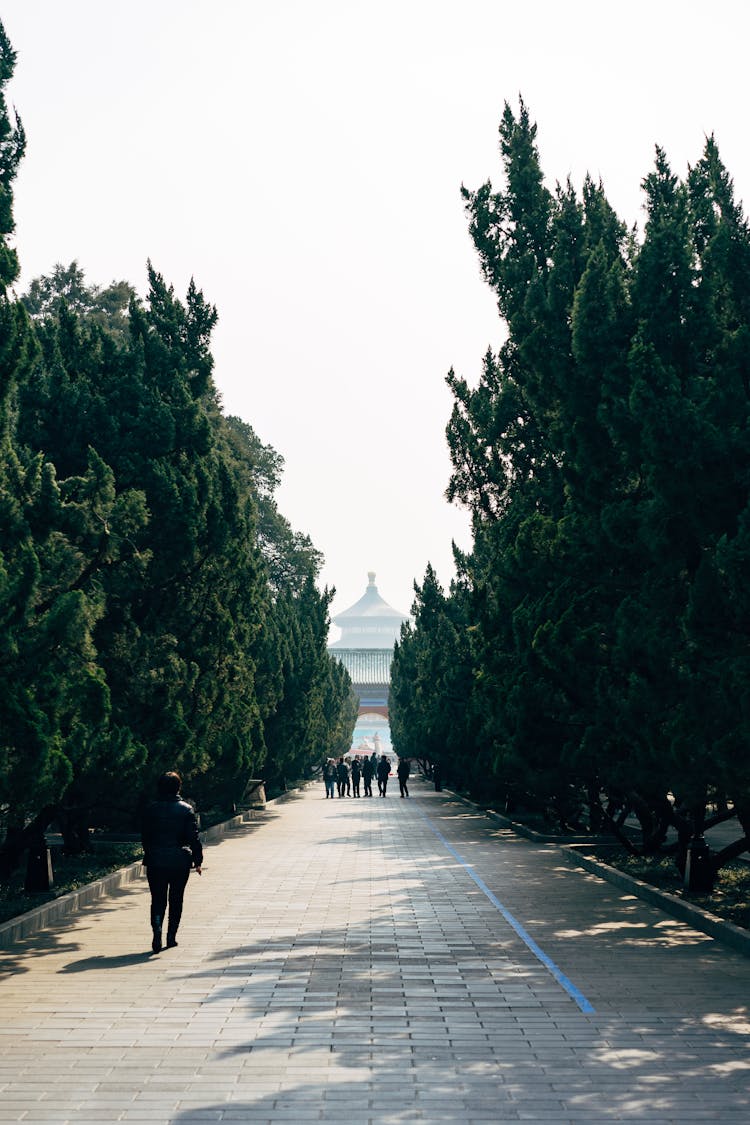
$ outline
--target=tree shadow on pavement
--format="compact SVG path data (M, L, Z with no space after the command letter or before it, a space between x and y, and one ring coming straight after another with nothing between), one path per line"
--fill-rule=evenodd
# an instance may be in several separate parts
M97 917L119 911L123 900L142 893L142 884L136 880L112 890L106 894L78 907L74 912L51 921L42 929L27 936L18 938L6 948L0 948L0 974L29 972L40 956L79 951L82 942L71 940L71 932L74 927L88 920L93 922Z

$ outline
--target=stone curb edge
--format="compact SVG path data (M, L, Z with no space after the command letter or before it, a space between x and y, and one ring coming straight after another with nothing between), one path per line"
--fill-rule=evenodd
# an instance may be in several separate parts
M702 908L614 868L601 861L581 853L576 846L561 845L560 850L568 862L599 876L606 881L642 900L661 909L665 912L692 927L728 945L741 954L750 957L750 932Z
M484 809L486 815L500 823L504 827L508 828L515 833L535 842L554 844L561 847L562 841L560 835L546 834L540 833L519 822L514 821L505 815L490 809ZM613 840L612 836L605 835L597 836L571 835L564 838L565 844L582 844L595 845L601 843L609 843Z
M561 851L568 862L584 869L683 922L696 930L704 933L729 946L743 955L750 957L750 932L698 906L672 895L589 856L583 855L579 848L585 845L590 847L598 842L607 842L612 838L588 838L578 841L575 837L564 842L558 837L543 835L518 823L503 815L482 806L450 790L445 790L460 801L471 806L516 834L535 842L554 845Z
M103 877L0 924L0 949L8 949L17 941L34 935L50 925L73 915L86 906L115 892L120 888L142 877L142 863L139 861L116 870ZM258 809L245 812L200 832L203 844L215 843L264 810ZM267 801L265 807L284 802L300 790L295 789L283 793L278 797ZM298 788L304 790L307 784Z

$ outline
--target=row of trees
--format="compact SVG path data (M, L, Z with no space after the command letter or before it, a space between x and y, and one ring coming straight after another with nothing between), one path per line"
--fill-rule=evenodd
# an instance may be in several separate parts
M644 181L647 221L640 239L617 218L600 185L587 178L580 196L569 183L552 192L544 184L532 121L523 102L517 114L507 105L499 128L505 185L464 192L472 236L507 332L501 348L486 355L477 387L450 373L454 405L447 433L453 468L448 497L470 509L473 523L473 549L457 556L458 577L446 594L430 569L416 592L413 626L405 626L394 660L391 721L397 750L440 762L444 774L490 799L534 809L564 825L618 831L630 813L639 818L645 850L659 849L670 825L678 829L680 863L689 839L714 819L736 811L744 837L712 859L716 868L748 847L750 828L750 606L750 231L712 138L684 181L674 175L662 150Z
M22 300L13 295L19 265L12 247L12 183L25 146L22 126L10 118L4 98L0 106L0 821L5 829L0 868L10 870L30 837L55 819L71 847L84 845L89 825L131 824L138 804L165 767L183 771L187 790L204 809L241 801L248 780L261 775L273 788L307 774L313 762L348 749L357 709L348 675L326 652L330 592L317 590L320 556L306 536L293 532L273 499L284 462L243 420L223 415L213 378L210 340L217 313L192 283L183 303L150 265L148 298L141 303L128 283L89 287L76 263L34 281ZM0 91L13 74L14 54L0 26Z

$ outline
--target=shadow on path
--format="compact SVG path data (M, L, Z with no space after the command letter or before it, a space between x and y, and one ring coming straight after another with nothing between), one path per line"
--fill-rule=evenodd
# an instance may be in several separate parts
M95 955L76 961L70 962L58 971L63 974L77 973L92 970L110 970L144 963L156 955L149 951L122 955Z

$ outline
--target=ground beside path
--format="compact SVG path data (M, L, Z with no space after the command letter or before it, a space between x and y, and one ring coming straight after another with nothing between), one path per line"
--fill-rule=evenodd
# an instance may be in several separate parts
M150 956L145 879L86 909L76 918L0 952L0 1122L140 1122L149 1125L195 1125L208 1122L459 1122L747 1122L750 1118L750 960L561 860L556 848L519 839L452 797L415 783L410 801L389 790L387 798L324 800L322 785L278 806L207 851L204 875L190 877L178 948Z

